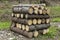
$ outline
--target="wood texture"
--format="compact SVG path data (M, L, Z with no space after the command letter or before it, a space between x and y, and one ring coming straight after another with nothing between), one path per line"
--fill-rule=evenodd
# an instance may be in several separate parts
M25 18L30 19L35 19L35 18L37 19L40 18L38 19L42 18L40 19L45 18L49 18L51 16L47 15L30 15L26 14L25 17Z

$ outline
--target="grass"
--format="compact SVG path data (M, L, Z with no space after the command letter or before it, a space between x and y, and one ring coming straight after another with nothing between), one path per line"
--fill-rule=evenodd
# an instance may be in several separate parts
M56 15L54 16L56 16L60 15L60 6L56 6L52 7L49 7L51 11L50 12L50 16ZM55 22L60 22L60 18L56 17L58 18L54 18L50 21Z
M4 29L8 29L10 26L10 22L0 22L0 30Z
M50 38L50 39L54 39L56 37L57 33L58 32L57 27L52 26L48 29L50 30L47 34L43 35L39 35L36 39L35 37L35 40L41 40L39 39L43 40L46 40Z

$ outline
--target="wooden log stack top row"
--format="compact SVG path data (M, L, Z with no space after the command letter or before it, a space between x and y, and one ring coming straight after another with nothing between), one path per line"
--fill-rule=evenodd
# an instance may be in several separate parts
M46 34L49 31L47 30L50 27L50 16L49 16L50 10L46 6L45 4L19 4L19 5L15 5L13 6L12 11L13 13L12 13L12 19L11 20L12 20L11 30L13 30L14 32L16 32L28 37L30 38L34 36L34 37L37 37L39 33L43 33L43 34ZM40 30L42 30L41 32ZM42 32L42 31L44 31Z

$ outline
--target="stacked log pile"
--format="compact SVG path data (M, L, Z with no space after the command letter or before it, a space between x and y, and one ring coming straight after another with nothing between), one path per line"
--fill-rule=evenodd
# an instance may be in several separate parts
M41 33L44 34L48 33L50 25L50 19L49 12L50 14L48 7L47 9L46 5L42 4L33 4L35 5L31 4L21 4L13 6L12 12L13 10L12 17L12 21L11 30L25 36L30 38L35 37L39 36L37 35Z

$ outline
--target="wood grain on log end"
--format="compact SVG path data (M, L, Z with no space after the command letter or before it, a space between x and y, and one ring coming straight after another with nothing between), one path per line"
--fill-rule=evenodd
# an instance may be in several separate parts
M38 19L38 24L41 24L42 20L41 22L41 19Z
M40 8L38 12L40 13L38 14L42 14L42 10Z
M30 26L26 25L26 31L29 31L29 27Z
M42 19L42 23L44 24L45 23L45 19Z
M21 18L23 18L23 16L25 15L21 14Z
M22 25L22 30L25 30L25 25Z
M37 20L35 19L33 19L33 23L34 25L37 24Z
M50 19L46 19L46 23L50 23Z
M28 14L33 14L33 8L30 7L28 11L30 13Z
M34 31L33 34L34 37L37 37L39 33L37 32L39 31Z
M44 30L39 30L39 33L42 34L47 34L49 31L49 29L42 29Z
M32 20L28 20L28 25L32 25Z
M20 14L16 14L17 18L21 17L20 16Z
M21 29L21 24L19 24L19 28Z

